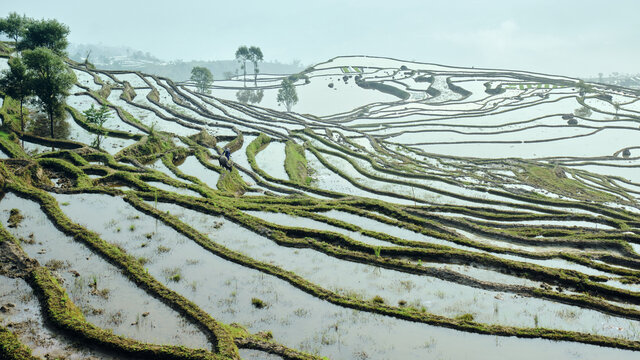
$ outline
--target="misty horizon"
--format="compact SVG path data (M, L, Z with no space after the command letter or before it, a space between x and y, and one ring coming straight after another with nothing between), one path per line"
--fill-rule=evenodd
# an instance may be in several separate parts
M184 1L179 8L161 1L150 7L137 3L117 1L97 12L88 10L78 1L51 2L29 1L9 5L4 12L16 12L35 18L55 18L70 27L70 43L125 47L147 52L164 61L205 61L233 59L234 51L241 45L256 45L263 49L266 61L288 63L298 60L307 66L323 62L337 56L356 55L388 57L411 61L466 67L499 68L580 77L592 77L600 73L639 73L636 62L640 52L634 40L637 33L634 17L640 6L631 1L619 1L610 6L593 1L542 2L528 3L466 1L461 5L408 1L391 5L385 2L331 1L315 4L281 1L276 4L251 1L240 4L218 4Z

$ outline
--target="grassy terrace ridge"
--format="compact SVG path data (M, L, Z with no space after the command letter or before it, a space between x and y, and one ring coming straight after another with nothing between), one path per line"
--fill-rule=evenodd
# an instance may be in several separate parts
M140 343L124 337L115 335L86 322L81 312L68 297L66 293L46 268L40 267L32 272L29 281L43 303L48 319L60 328L72 334L78 339L82 339L88 342L129 355L152 359L230 359L230 357L214 354L202 349L191 349L180 346L157 345Z
M10 330L3 326L0 326L0 359L5 360L34 360L38 359L31 354L31 350L20 342L16 335L13 334Z
M385 255L388 251L388 250L383 250L385 251ZM163 219L163 221L168 221L165 219ZM151 211L149 210L151 209L147 208L148 211ZM299 232L301 230L295 230ZM340 303L343 305L345 304ZM180 229L179 227L178 229ZM365 308L366 310L366 307Z
M153 296L157 297L171 307L189 317L203 328L216 345L216 351L226 356L234 357L235 348L228 335L219 324L195 305L174 292L166 288L158 282L145 271L136 259L124 253L118 248L100 239L97 235L70 221L61 211L53 197L42 190L23 185L21 180L8 172L3 165L0 170L4 179L6 179L5 188L15 192L20 195L34 200L40 203L44 212L61 231L81 241L100 254L107 260L119 267L129 275L130 279L146 290Z
M191 349L180 346L159 345L143 343L116 335L111 332L100 328L86 321L82 313L71 300L55 278L46 267L40 266L36 264L25 278L39 298L43 312L50 323L60 330L73 336L76 340L80 339L120 354L152 359L213 359L232 359L201 349ZM1 359L36 359L31 356L31 351L19 342L15 336L4 327L0 327L0 347L3 351L0 355ZM7 241L19 244L17 240L0 225L0 242ZM18 261L29 257L20 250Z
M187 225L169 215L158 211L152 207L129 196L128 201L140 210L159 218L159 219L216 254L234 262L263 271L288 281L306 292L335 304L360 310L369 311L413 321L423 322L429 324L449 327L460 330L487 334L516 336L523 337L538 337L557 340L561 339L603 345L607 344L610 340L605 337L572 332L543 329L528 329L482 324L466 320L452 319L423 312L413 309L399 308L342 296L331 292L309 282L290 272L281 270L274 266L256 261L237 253L232 252L210 241ZM622 347L632 349L640 349L640 342L635 342L619 339L610 339L615 341L608 346ZM281 242L288 242L286 235L278 231L272 231L270 237L279 238ZM348 257L348 253L338 247L331 249L338 254ZM211 205L208 209L210 213L224 214L222 209L216 211ZM324 248L331 248L331 245L323 245ZM241 221L237 216L236 220Z
M313 147L309 148L321 161L326 166L356 186L373 192L384 193L373 189L367 188L356 182L343 172L330 164L321 156L320 152L322 152L341 157L346 160L361 174L373 179L419 187L432 192L465 200L473 201L477 199L472 197L443 190L434 187L403 181L393 179L385 178L371 174L362 169L353 160L346 157L343 153L347 153L364 159L370 161L374 169L379 171L397 175L402 175L406 177L414 177L420 179L431 179L446 182L452 184L456 182L438 177L426 175L415 175L399 173L385 168L378 165L370 158L365 155L354 152L348 149L342 149L324 139L309 131L305 131L304 134L340 151L330 151ZM577 208L587 210L616 218L627 220L637 220L633 214L619 210L614 211L585 203L557 200L550 198L524 196L508 193L501 190L473 186L469 189L486 192L490 194L502 196L510 199L526 201L539 205L561 206ZM483 202L487 204L494 204L499 205L508 203L504 201L485 199ZM542 208L529 204L518 204L521 208L539 209L545 212ZM413 198L405 196L405 198L410 200Z
M42 208L56 226L64 232L94 249L108 261L122 269L129 278L153 296L157 297L168 305L184 315L191 318L213 338L218 354L205 353L201 354L194 350L177 347L162 346L158 348L148 345L141 344L129 339L116 336L87 324L77 315L82 316L68 299L64 292L50 275L46 269L42 268L32 274L31 282L36 290L40 290L47 304L45 309L53 319L63 329L79 334L88 341L96 343L107 348L144 357L176 359L237 358L233 335L238 336L238 342L254 348L258 348L278 354L288 354L290 359L312 359L313 357L261 339L231 327L218 323L192 303L166 288L151 277L135 258L125 254L119 248L109 244L82 227L72 223L63 215L54 199L43 191L27 186L19 185L20 179L5 172L2 166L0 173L6 181L4 188L41 203ZM102 192L113 196L115 192L107 188L83 189L90 192ZM10 236L0 226L0 235L6 237Z
M247 159L253 171L269 182L285 185L302 190L325 196L334 198L343 197L344 195L333 191L321 189L304 184L288 180L278 179L271 176L258 167L255 158L257 151L261 150L261 146L259 144L266 138L259 139L253 141L259 140L252 148L247 147Z
M345 297L330 293L309 283L290 273L284 272L266 264L261 264L244 257L243 264L246 266L255 267L262 270L272 268L269 272L278 277L283 277L289 281L303 287L309 292L324 299L347 307L389 315L410 320L454 328L466 331L502 335L513 335L523 337L540 337L544 338L570 340L588 343L634 349L640 349L640 343L631 342L620 339L613 340L605 337L564 331L550 330L540 328L532 329L522 329L510 327L480 324L466 319L449 319L410 309L402 309ZM134 196L125 198L133 205L145 212L158 217L166 223L199 243L209 250L218 249L216 253L232 260L241 255L232 253L210 242L183 223L169 215L158 211L142 202L136 201ZM38 274L46 279L48 273Z
M296 144L292 141L287 141L285 148L285 160L284 167L291 181L295 184L309 186L312 180L310 176L308 176L308 167L304 152L304 147ZM255 157L257 153L265 149L272 140L266 134L262 133L249 144L246 150L246 154L249 162L253 170L263 176L267 176L273 179L257 166L257 163Z
M361 78L358 85L393 92L401 99L411 91L428 91L427 99L368 104L325 117L254 106L195 92L188 86L161 77L126 71L110 72L71 62L69 66L92 77L101 90L78 83L84 99L106 105L118 114L117 120L139 129L134 133L112 129L101 129L87 122L78 106L65 108L75 122L90 133L136 141L109 153L79 142L35 136L21 131L17 101L2 94L0 148L7 158L0 160L0 191L35 201L54 226L117 268L137 287L175 311L207 335L212 349L146 344L89 324L50 270L40 266L31 267L25 278L38 296L42 309L56 331L65 332L99 349L133 357L179 359L239 359L239 348L254 349L288 359L320 359L329 348L325 339L297 350L290 347L292 339L281 339L277 328L253 334L241 325L223 323L197 305L192 296L153 277L138 258L70 219L52 194L101 194L120 198L135 211L173 229L207 253L239 265L334 306L382 316L401 326L407 321L484 335L557 340L640 351L640 338L630 333L616 335L594 328L590 333L586 310L610 316L612 323L631 324L640 320L640 218L639 205L640 185L631 177L602 175L574 163L621 165L622 149L613 156L485 159L428 153L417 146L430 140L396 145L388 139L402 134L429 134L432 122L462 137L459 121L473 116L483 120L499 114L507 119L513 109L533 109L540 105L570 100L592 112L621 118L600 120L578 115L578 128L626 130L640 118L618 104L615 112L601 110L590 98L615 106L603 87L570 84L568 79L556 79L563 87L527 87L528 94L515 89L505 89L498 80L483 95L482 104L510 90L507 107L500 103L473 112L439 113L458 103L473 107L471 87L466 86L473 72L458 69L425 70L410 62L387 72L354 64L344 67ZM487 296L505 294L542 301L554 312L557 305L568 306L580 320L563 324L560 329L535 325L520 315L509 326L495 316L477 320L480 307L471 303L462 315L409 303L415 295L428 300L437 295L382 289L379 294L338 287L330 280L303 276L274 261L216 241L217 230L203 230L177 213L157 210L157 203L170 204L237 224L276 248L291 248L294 254L314 253L333 262L351 262L398 277L433 279L480 291ZM274 142L284 144L287 179L276 179L260 168L255 156ZM538 131L537 121L559 121L558 129L565 126L568 111L529 118L477 125L495 136L508 132L496 127L507 126ZM0 326L0 345L11 359L32 359L17 333ZM237 164L230 172L217 165L222 140L233 153L245 147L249 169ZM57 149L36 154L23 150L19 139ZM300 86L324 80L310 69L298 75ZM292 216L288 222L277 223L251 211ZM476 77L480 86L489 79L515 74L501 71ZM539 74L525 73L518 79L529 83L549 80ZM9 231L0 226L0 241L18 242ZM188 157L199 162L195 168L180 167ZM332 229L303 227L303 221L310 221ZM119 100L107 101L112 91L123 90ZM139 83L118 75L139 76ZM636 151L624 161L637 162ZM397 305L386 296L401 296ZM341 79L341 65L332 68ZM279 329L287 324L267 321ZM425 105L434 115L413 105ZM375 280L367 279L367 286L376 287ZM247 145L245 136L257 136ZM273 314L257 307L251 311ZM555 91L551 96L535 91ZM307 151L315 157L307 162Z
M82 127L91 132L95 134L100 133L112 137L129 139L140 140L144 135L138 134L133 134L129 132L104 128L100 128L93 124L87 122L85 116L76 109L72 107L67 105L66 110L71 114L73 119Z
M252 227L257 231L265 226L268 226L278 231L285 230L286 232L286 229L281 227L274 227L273 225L269 225L262 223L254 226L250 225L247 226ZM369 232L366 234L376 237L380 237L379 234ZM193 207L194 206L191 202L191 204L187 203L182 203L181 205L189 207ZM218 212L219 210L217 211L211 208L206 208L206 212L212 212L210 211ZM251 222L247 222L243 220L237 220L240 222L244 224L251 224ZM365 251L368 252L372 252L373 248L368 248L370 249ZM390 240L390 238L388 237L382 237L382 239ZM161 201L163 198L161 195L160 197ZM595 308L599 308L599 306L595 306ZM359 246L363 246L361 243ZM591 304L589 307L593 307ZM633 315L628 315L631 316L635 316ZM252 207L248 207L246 208L250 208ZM301 230L297 230L295 231L299 231ZM387 252L385 249L385 253ZM632 313L628 313L626 314L630 314ZM153 195L156 196L158 195ZM406 241L405 244L407 243Z
M385 259L371 258L370 254L377 251L381 254L387 255L394 252L394 248L379 248L371 247L358 243L358 250L364 248L364 254L348 250L348 244L357 244L337 234L318 231L306 231L302 229L275 226L246 215L239 216L234 211L229 217L235 221L257 232L265 233L266 227L271 229L266 234L281 245L299 247L310 247L335 257L348 259L359 262L368 263L374 262L376 265L404 272L423 274L476 287L506 292L514 292L521 295L557 299L562 299L563 302L576 304L593 309L632 318L639 318L640 312L609 305L603 302L593 301L587 297L559 294L536 289L529 289L522 287L512 287L473 281L467 278L445 271L433 272L410 263L405 263L401 261L389 261ZM185 207L194 209L209 213L224 214L223 210L213 207L208 204L199 204L193 201L183 202L173 197L168 197L163 193L159 195L154 194L154 199L165 202L175 203ZM409 241L401 240L385 234L367 231L363 231L363 234L401 245L418 245ZM323 241L319 242L313 241L313 236L317 238L321 235L342 238L347 242L347 246L325 246ZM307 216L316 220L323 220L335 226L340 226L358 231L359 229L337 220L326 221L330 219L311 213L295 213L296 215ZM556 271L554 272L566 281L577 273L570 271L564 273ZM432 245L424 248L447 251L447 247ZM293 230L296 237L289 238L276 235L282 233L287 234ZM545 277L554 273L553 271L541 276L542 272L535 276ZM482 257L477 257L474 262L483 263ZM582 286L586 278L577 282L578 286ZM244 209L262 209L248 206ZM145 198L150 199L150 195L144 194ZM448 256L452 256L455 252L449 252ZM509 270L505 273L513 273L513 270ZM527 271L522 272L523 268L519 268L524 275ZM305 234L310 236L301 239ZM511 263L515 266L522 266L515 263ZM549 277L545 278L551 281Z
M301 184L310 185L312 179L309 175L309 167L305 156L304 147L291 141L288 141L285 146L285 170L292 181Z
M223 170L221 174L217 183L217 189L234 194L241 195L245 193L248 187L244 181L241 177L236 167L234 167L231 171L227 171Z

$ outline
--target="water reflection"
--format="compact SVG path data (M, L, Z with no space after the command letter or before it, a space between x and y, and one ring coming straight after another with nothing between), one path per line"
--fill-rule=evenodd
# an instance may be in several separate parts
M49 119L47 115L43 113L37 113L30 122L28 126L28 131L35 135L43 137L51 137L51 125ZM53 132L54 138L59 139L68 139L70 132L70 127L69 123L65 120L64 116L54 116Z
M263 98L264 92L262 89L258 90L251 90L247 89L245 90L241 90L236 93L236 97L238 101L245 104L249 103L253 104L257 104L261 102Z

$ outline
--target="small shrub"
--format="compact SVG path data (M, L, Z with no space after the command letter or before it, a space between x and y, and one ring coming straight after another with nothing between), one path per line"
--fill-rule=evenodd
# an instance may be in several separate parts
M373 302L377 304L384 304L385 302L385 301L381 296L377 295L372 299L372 303Z
M415 286L415 285L412 281L408 280L402 280L404 281L400 281L400 284L403 289L407 291L408 291L412 290Z
M106 288L104 288L100 290L96 290L95 295L97 295L101 297L106 300L107 299L109 298L110 290Z
M266 307L266 303L260 299L255 297L251 299L251 302L254 307L258 309L261 309Z
M14 208L10 210L10 215L8 221L10 229L11 228L15 228L21 223L24 218L25 217L21 214L19 209Z
M19 238L20 242L31 245L35 244L35 240L33 234L30 234L30 236L26 238L22 237Z
M455 318L461 321L468 322L470 322L474 320L474 316L473 315L469 313L465 313Z
M178 282L181 280L181 273L180 268L168 268L163 270L163 272L166 277L169 281Z
M55 271L69 267L69 264L59 260L51 259L53 260L50 260L44 265L51 270Z
M581 117L589 117L592 113L592 112L588 107L584 106L583 107L575 109L574 112L575 115Z

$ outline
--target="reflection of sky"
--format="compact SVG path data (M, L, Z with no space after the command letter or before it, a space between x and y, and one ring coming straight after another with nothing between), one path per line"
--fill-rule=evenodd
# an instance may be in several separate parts
M216 60L232 59L237 46L244 44L261 46L267 61L279 60L285 63L297 58L305 64L317 63L338 55L357 54L388 56L404 59L464 66L510 68L576 76L595 76L600 72L637 73L636 61L640 52L635 38L638 34L635 16L640 10L640 3L628 0L605 3L593 0L581 1L556 1L546 0L525 2L504 0L484 1L443 2L408 0L400 2L352 0L309 2L290 0L277 1L209 2L186 0L179 3L163 0L152 3L115 0L105 7L75 0L57 1L34 0L6 3L0 16L16 11L37 18L55 18L71 27L70 41L74 43L89 43L131 47L149 52L163 59ZM113 26L114 21L128 26ZM104 21L95 21L97 13Z

